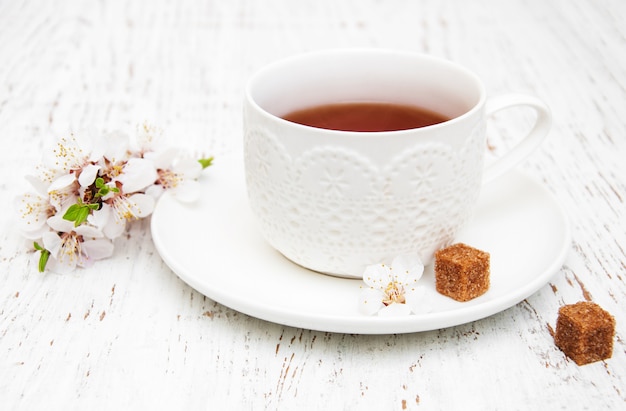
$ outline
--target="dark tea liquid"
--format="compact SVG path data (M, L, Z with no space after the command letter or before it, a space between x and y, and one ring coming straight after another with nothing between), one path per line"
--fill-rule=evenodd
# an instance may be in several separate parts
M350 102L348 103L337 103L320 105L301 110L295 111L283 116L285 120L309 126L326 129L347 131L368 132L394 131L418 128L440 123L451 119L443 115L421 107L399 104L376 102Z

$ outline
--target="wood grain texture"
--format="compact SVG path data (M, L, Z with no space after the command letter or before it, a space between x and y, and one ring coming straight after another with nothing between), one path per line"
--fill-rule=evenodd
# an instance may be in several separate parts
M550 104L556 122L545 144L521 166L555 193L572 222L573 242L565 264L548 285L522 303L484 320L437 331L403 335L367 336L324 333L281 326L243 315L209 300L180 281L160 259L152 243L147 221L134 226L117 242L115 255L91 268L66 275L37 273L37 257L16 231L12 213L0 213L0 402L2 409L297 409L572 409L626 409L626 230L626 52L626 3L620 0L494 1L263 1L46 1L0 0L0 195L6 212L13 197L27 188L23 179L40 161L41 148L55 136L83 130L131 130L146 120L164 129L164 139L198 153L218 156L241 149L241 99L246 78L261 66L280 57L318 48L366 46L419 51L455 60L474 70L485 82L490 94L518 91L536 94ZM554 346L552 335L559 306L587 299L595 301L617 318L613 359L579 367ZM496 116L490 124L489 141L495 155L508 148L530 119L512 112Z

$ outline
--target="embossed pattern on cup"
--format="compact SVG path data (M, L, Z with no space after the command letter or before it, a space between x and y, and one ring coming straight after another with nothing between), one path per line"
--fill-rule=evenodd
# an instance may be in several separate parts
M329 144L321 145L292 156L272 131L271 125L263 125L263 118L256 118L246 128L244 153L247 185L251 207L258 220L261 231L271 245L292 261L314 270L337 275L356 276L363 267L402 253L419 252L426 263L430 261L433 251L453 240L458 230L469 218L480 189L485 138L484 118L478 121L462 147L456 149L444 142L418 141L399 152L387 163L378 165L365 153L354 148ZM249 121L251 113L244 117Z

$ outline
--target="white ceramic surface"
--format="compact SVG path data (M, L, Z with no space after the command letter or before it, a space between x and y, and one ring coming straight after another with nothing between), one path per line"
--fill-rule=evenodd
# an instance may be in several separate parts
M167 194L160 199L152 217L152 236L157 249L165 262L186 283L211 299L246 314L273 322L296 327L333 332L376 334L415 332L449 327L489 316L516 304L542 287L561 266L570 244L569 225L560 208L551 195L542 185L514 170L484 187L474 217L456 239L491 253L491 287L487 293L469 302L461 303L435 293L432 266L427 267L422 281L432 292L432 310L426 314L394 318L371 317L359 314L358 303L361 281L330 276L310 271L291 262L267 244L258 231L248 206L241 159L234 157L217 158L214 166L207 171L202 181L202 195L196 204L184 204Z
M244 156L250 207L266 240L289 259L307 268L335 275L358 278L366 266L399 254L417 253L428 264L436 250L450 243L471 215L481 187L485 152L485 127L487 114L510 107L527 106L538 112L535 127L516 146L487 169L485 178L504 172L528 155L538 146L550 128L550 112L542 102L532 96L514 95L488 101L483 83L474 73L455 63L423 54L377 49L321 50L293 56L265 66L250 78L244 98ZM292 111L322 104L357 101L391 102L429 108L451 119L432 126L397 131L365 132L338 131L304 126L280 118Z

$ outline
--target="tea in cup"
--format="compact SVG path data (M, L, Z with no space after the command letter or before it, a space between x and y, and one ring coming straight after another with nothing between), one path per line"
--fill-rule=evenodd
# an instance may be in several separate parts
M487 99L484 85L472 71L449 61L415 53L370 49L312 51L267 65L251 77L247 85L244 104L244 165L249 202L261 232L268 242L288 259L311 270L343 277L360 278L367 265L390 260L401 254L417 253L425 264L431 263L435 251L453 242L457 233L471 217L483 183L510 169L526 157L541 143L551 126L551 115L546 105L535 97L516 94ZM517 146L485 168L486 138L485 133L487 117L495 111L515 106L528 106L536 111L537 117L533 128Z

